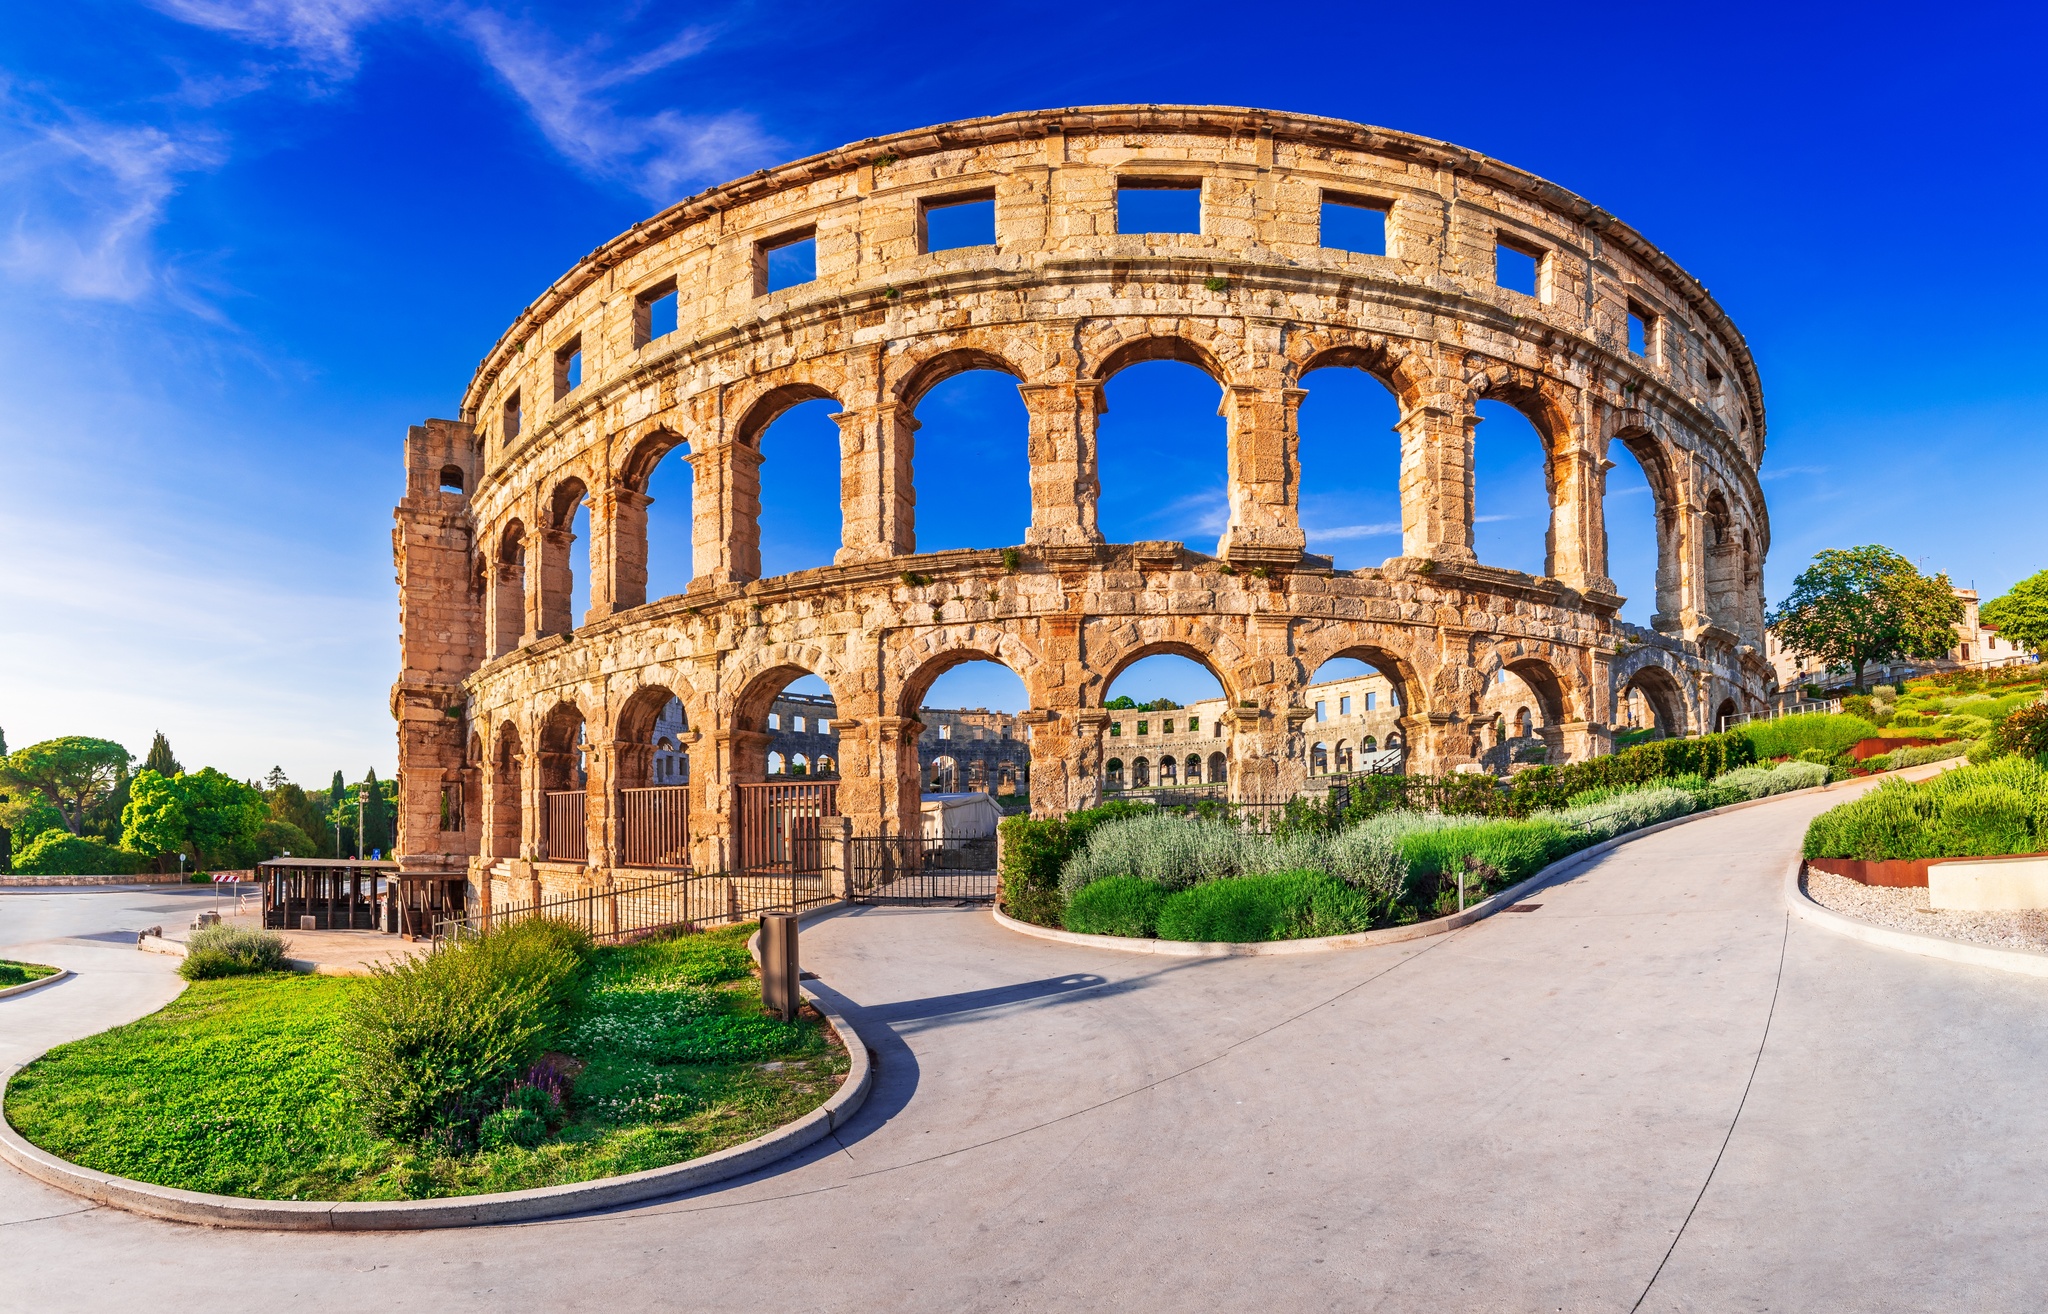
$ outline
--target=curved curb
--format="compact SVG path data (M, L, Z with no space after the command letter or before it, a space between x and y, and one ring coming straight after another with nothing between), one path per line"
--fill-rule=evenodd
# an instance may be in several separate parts
M70 978L76 975L70 969L58 968L55 974L32 981L9 987L0 990L0 999L20 996L43 987L53 985Z
M851 1065L839 1089L823 1104L801 1118L742 1144L684 1163L589 1182L440 1200L373 1202L272 1201L207 1194L134 1181L74 1165L30 1144L0 1115L0 1160L47 1184L104 1205L175 1221L213 1226L285 1231L366 1231L411 1230L520 1222L633 1204L675 1195L757 1171L815 1143L845 1124L860 1109L874 1082L868 1047L849 1022L823 1001L805 992L846 1048ZM4 1102L6 1084L18 1067L0 1076L0 1102Z
M1485 919L1621 845L1683 824L1795 798L1843 789L1894 774L1915 771L1937 774L1927 768L1946 769L1947 760L1909 768L1746 800L1656 823L1598 843L1556 861L1520 882L1456 914L1410 925L1339 936L1264 942L1189 942L1082 934L1030 924L1010 917L998 907L991 911L997 925L1025 935L1090 948L1178 957L1212 958L1322 952L1398 943L1447 933Z
M1804 860L1795 857L1788 867L1785 879L1785 895L1788 908L1805 920L1834 933L1871 944L1913 954L2034 977L2048 977L2048 953L2016 949L2007 949L1896 930L1829 909L1817 902L1799 885Z

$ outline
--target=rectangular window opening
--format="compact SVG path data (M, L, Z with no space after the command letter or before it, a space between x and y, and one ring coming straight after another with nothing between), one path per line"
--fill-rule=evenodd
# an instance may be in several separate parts
M926 253L976 246L996 245L994 192L989 190L926 200L919 205L920 249Z
M1190 733L1195 733L1199 731L1199 718L1193 717L1189 717L1187 724L1187 731Z
M1111 737L1121 737L1122 729L1122 722L1112 722L1109 727L1109 733Z
M1342 196L1325 192L1320 206L1319 245L1325 248L1382 256L1388 255L1387 245L1390 205L1386 202L1360 197Z
M1314 704L1314 720L1320 723L1327 720L1326 703L1322 700L1317 700Z
M1375 710L1376 706L1376 693L1369 692L1364 695L1364 710L1369 711Z
M1652 358L1655 342L1656 316L1646 308L1631 301L1627 310L1629 349L1635 355L1648 359Z
M1139 720L1137 723L1137 734L1143 736L1149 733L1149 720Z
M559 400L580 385L582 374L582 351L579 336L571 339L556 351L554 357L554 397Z
M1500 240L1496 246L1496 282L1498 286L1533 297L1538 295L1538 275L1542 254L1527 248Z
M814 228L807 228L759 243L756 248L756 295L765 295L816 280L816 237Z
M1124 178L1118 180L1117 201L1117 232L1121 234L1199 234L1201 230L1201 194L1199 182Z
M673 279L642 292L636 299L634 326L634 345L639 347L675 332L678 326L679 304L677 288Z
M773 730L779 730L781 727L780 715L774 712L770 712L767 719L768 723L768 729Z
M520 393L516 390L508 395L503 405L503 435L505 440L509 441L518 437L522 428L523 416Z
M1348 716L1352 714L1352 699L1348 696L1342 696L1339 701L1339 715Z

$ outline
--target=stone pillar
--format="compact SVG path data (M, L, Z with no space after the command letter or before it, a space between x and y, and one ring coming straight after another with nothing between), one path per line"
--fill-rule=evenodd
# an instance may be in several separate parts
M1100 384L1092 380L1067 383L1019 385L1029 418L1027 446L1032 488L1032 521L1025 539L1033 547L1079 547L1102 542L1096 509L1099 493L1096 440L1099 416L1106 409Z
M490 639L488 656L501 656L518 648L527 630L524 554L519 560L511 562L494 561L487 568L487 579L489 615L486 629Z
M1229 522L1217 546L1217 555L1237 564L1291 564L1298 561L1306 542L1299 518L1298 411L1305 389L1226 386L1219 413L1227 420Z
M543 768L543 755L536 746L535 750L524 753L519 761L520 809L520 840L518 857L528 863L542 858L545 820L545 806Z
M1047 817L1098 806L1103 800L1103 772L1107 753L1105 739L1111 715L1097 708L1065 713L1034 727L1032 743L1033 814ZM1041 807L1040 790L1046 791L1048 804L1063 797L1063 806Z
M874 796L872 803L862 798L863 812L857 812L842 798L841 811L858 818L872 817L873 832L914 836L922 833L922 775L917 746L925 725L911 717L877 716L864 723L871 755Z
M572 615L573 572L570 558L575 537L566 527L541 531L536 537L539 603L536 616L536 636L545 636L571 633L578 619Z
M1568 586L1581 591L1615 592L1607 565L1603 499L1606 470L1610 464L1593 453L1572 446L1552 456L1552 508L1549 557L1551 574Z
M760 574L759 532L761 452L745 444L725 443L685 454L693 469L693 588L754 581Z
M595 621L647 602L647 509L653 498L617 484L604 487L592 500L590 608L587 621Z
M846 900L852 893L852 844L854 828L852 818L842 815L823 819L819 827L826 891L833 900Z
M915 553L913 453L917 425L909 403L896 402L870 408L844 410L833 417L841 429L842 545L835 555L835 565Z
M1442 396L1405 412L1395 430L1401 437L1400 487L1403 518L1403 555L1410 558L1450 562L1474 562L1472 546L1472 450L1474 427L1479 420L1468 404Z
M585 749L586 789L586 866L594 873L608 873L617 866L620 855L618 825L620 810L618 791L622 782L621 745L613 742L599 742L594 734Z

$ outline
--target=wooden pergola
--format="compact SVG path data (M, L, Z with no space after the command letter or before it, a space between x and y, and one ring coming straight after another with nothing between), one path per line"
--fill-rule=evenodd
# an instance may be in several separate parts
M315 930L390 930L386 898L390 881L398 875L399 863L386 861L281 857L262 862L256 870L263 887L263 924L267 929L302 930L302 918L313 917Z

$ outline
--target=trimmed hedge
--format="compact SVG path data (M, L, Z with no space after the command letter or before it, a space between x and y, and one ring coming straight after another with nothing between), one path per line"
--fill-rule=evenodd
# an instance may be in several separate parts
M1753 760L1796 757L1803 751L1818 750L1830 757L1840 755L1861 740L1878 736L1879 727L1859 716L1844 714L1808 713L1771 720L1745 723L1734 732L1745 735L1755 748Z
M1823 813L1810 824L1803 846L1803 856L1881 860L2007 855L2048 851L2048 769L2028 757L2006 757L1952 770L1921 783L1888 780L1864 796Z
M1155 926L1159 939L1198 942L1257 942L1353 933L1369 929L1375 917L1364 894L1320 872L1301 871L1209 881L1169 895L1159 907Z
M1155 935L1160 906L1169 898L1169 892L1161 885L1139 877L1125 875L1106 878L1083 887L1067 904L1064 915L1064 928L1077 933L1141 938Z
M178 969L188 982L285 970L285 941L274 932L251 928L214 925L194 931L187 943L188 953Z
M1149 805L1127 801L1116 801L1062 818L1041 819L1024 816L1005 818L999 825L1002 843L1001 904L1007 915L1042 925L1058 928L1063 901L1060 891L1060 874L1068 859L1083 846L1094 829L1109 820L1153 812Z

